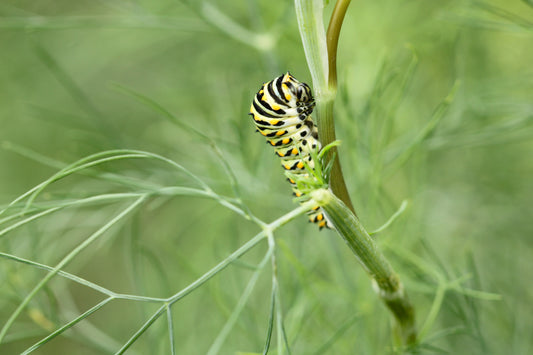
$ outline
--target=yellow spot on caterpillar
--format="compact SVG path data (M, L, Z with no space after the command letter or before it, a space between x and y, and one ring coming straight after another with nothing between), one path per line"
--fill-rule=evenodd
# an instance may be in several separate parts
M298 154L298 150L295 148L294 147L291 151L291 155L297 155Z
M276 105L272 105L272 109L275 110L279 110L280 108L280 106Z
M324 218L323 214L319 214L316 216L316 220L318 221L322 221Z
M317 210L321 207L318 206L316 206L311 209L315 211Z
M326 227L326 221L323 221L319 223L318 226L321 228Z
M262 94L260 95L264 94L264 90L262 88L259 92L259 94Z
M259 131L261 135L262 134L264 136L265 136L269 133L263 131Z
M276 125L280 120L274 119L272 120L271 120L268 122L272 125Z
M285 97L287 101L290 101L292 97L290 94L285 94Z
M292 184L295 184L295 181L293 179L289 178L289 182Z
M275 146L275 142L273 141L269 141L269 143L273 146Z
M297 197L301 197L302 195L302 193L300 192L295 192L295 196Z
M280 152L278 151L277 153L279 157L283 157L286 155L282 152Z
M291 169L290 165L283 165L284 169L286 170L290 170Z
M286 138L282 140L282 144L288 144L290 141L290 139L288 138Z
M298 168L300 169L304 168L304 163L300 161L297 165Z
M287 132L283 130L278 130L280 131L276 132L276 136L281 136L285 134Z

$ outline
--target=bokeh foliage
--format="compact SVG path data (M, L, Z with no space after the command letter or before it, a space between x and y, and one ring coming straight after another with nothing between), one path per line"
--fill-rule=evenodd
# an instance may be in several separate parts
M339 94L336 105L337 130L344 172L357 213L369 231L378 228L408 199L408 208L388 229L376 235L413 297L421 326L428 315L436 317L421 349L421 353L488 354L526 354L532 350L530 305L533 300L532 236L533 112L533 5L527 1L381 1L351 2L339 44ZM289 69L299 80L310 82L291 2L261 0L177 1L35 1L3 0L0 5L0 199L2 207L70 162L101 150L126 148L144 150L163 155L187 167L219 193L232 196L233 191L213 142L232 168L245 203L256 216L268 222L295 208L277 161L246 117L250 100L260 84ZM160 198L152 199L69 264L64 270L118 292L165 298L182 289L257 233L257 226L210 200L192 197ZM369 281L349 251L332 232L321 232L300 218L276 232L278 264L285 328L293 354L370 354L390 352L390 318L373 293ZM267 247L260 246L173 307L178 354L206 353L240 297L252 272L248 265L257 263ZM120 204L64 210L0 237L0 251L52 266L121 209ZM18 353L103 299L100 293L57 276L16 321L0 348L0 353ZM109 304L35 353L101 354L116 351L157 307L149 303L122 301ZM109 162L92 170L92 175L76 175L52 184L39 201L82 198L95 193L129 191L125 186L99 177L113 173L150 184L187 185L187 176L149 159ZM263 346L270 308L270 278L263 274L221 353L260 352ZM4 258L0 260L0 319L3 323L45 272ZM167 324L160 320L130 349L132 353L168 353Z

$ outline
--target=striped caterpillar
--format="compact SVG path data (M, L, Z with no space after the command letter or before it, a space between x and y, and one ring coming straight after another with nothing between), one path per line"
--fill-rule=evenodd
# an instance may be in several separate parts
M311 90L308 85L299 81L288 72L262 85L253 100L249 115L252 116L258 132L264 136L269 144L274 147L275 153L280 159L282 167L293 174L308 177L309 173L305 166L305 163L312 170L316 167L311 152L320 151L321 145L318 139L317 129L311 117L312 112L315 105ZM309 221L318 224L319 229L333 227L320 207L316 206L309 213ZM295 196L299 198L303 195L292 178L289 178Z

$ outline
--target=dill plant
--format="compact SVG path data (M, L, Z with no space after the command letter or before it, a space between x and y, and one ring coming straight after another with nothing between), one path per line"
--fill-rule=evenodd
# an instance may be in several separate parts
M1 5L0 33L10 51L3 52L2 83L2 180L4 181L0 209L1 353L207 353L322 354L438 352L471 353L525 353L531 348L526 311L529 284L515 290L507 283L524 284L519 272L501 273L504 266L524 272L530 247L520 239L501 241L490 235L528 235L525 211L530 199L512 199L514 207L486 209L466 198L476 197L466 188L454 196L461 211L477 223L462 224L434 206L451 203L443 192L425 205L421 195L433 169L461 175L467 185L479 187L495 166L480 166L473 179L457 155L450 164L445 155L463 147L479 149L472 165L495 159L511 170L529 161L508 146L531 138L530 86L505 76L486 82L461 69L448 82L440 61L428 65L410 43L406 55L391 54L378 63L360 55L362 70L339 66L339 81L334 75L336 42L324 33L322 1L295 1L317 102L320 133L326 144L335 139L331 118L334 111L344 141L334 156L332 168L332 191L311 187L312 201L291 209L281 172L270 151L259 146L245 115L254 88L266 76L257 63L273 76L285 70L288 62L305 74L304 59L295 49L297 28L292 3L280 2L279 6L208 1L158 2L147 5L114 2L90 9L98 14L82 16L68 6L52 16L38 7L23 11L16 5ZM361 9L383 19L438 18L469 27L490 29L528 38L533 27L527 17L528 1L521 10L480 2L452 7L434 4L422 16L404 3L361 3ZM318 201L337 222L338 230L365 266L371 275L389 275L392 284L399 282L389 266L397 267L417 309L417 337L415 342L411 314L395 314L400 323L396 344L391 342L391 319L350 251L332 232L319 233L301 225L302 215ZM437 32L461 59L483 57L467 45L470 38L478 51L505 47L497 36L490 37L490 46L469 29L456 41L438 25L423 23L423 27ZM401 305L392 313L411 309L401 292L382 292L388 283L377 277L378 296ZM70 45L80 42L80 32L93 40L85 49L96 54L90 64ZM422 61L426 66L423 77L438 77L422 90L415 72ZM508 76L511 66L505 50L491 52ZM24 137L17 133L20 116L42 117L45 122L24 122ZM502 308L502 296L485 290L499 291L513 301L512 311ZM354 73L360 74L356 84L369 87L364 100L353 84ZM105 95L97 81L117 81ZM526 50L512 60L527 64L531 53ZM503 175L502 180L520 185L519 174ZM15 173L24 160L31 162L25 173L13 178ZM511 196L511 191L487 189L485 194ZM333 21L333 38L339 34L342 16ZM9 111L11 101L22 102L23 110ZM378 226L368 233L352 210L369 226ZM493 73L476 64L480 76ZM350 1L338 1L342 14ZM102 38L127 33L108 43ZM383 43L367 41L365 50ZM367 27L379 33L380 22ZM445 228L423 228L432 222ZM389 265L375 244L391 259ZM375 77L360 75L370 68ZM409 94L411 84L419 95ZM510 262L502 249L513 255ZM220 54L232 52L230 60Z

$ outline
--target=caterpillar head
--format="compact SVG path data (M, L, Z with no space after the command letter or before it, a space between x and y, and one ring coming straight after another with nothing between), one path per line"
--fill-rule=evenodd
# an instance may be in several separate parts
M300 82L295 78L288 72L283 76L282 82L285 86L289 92L289 94L293 96L298 104L303 105L308 105L314 103L314 99L310 87L305 83Z

